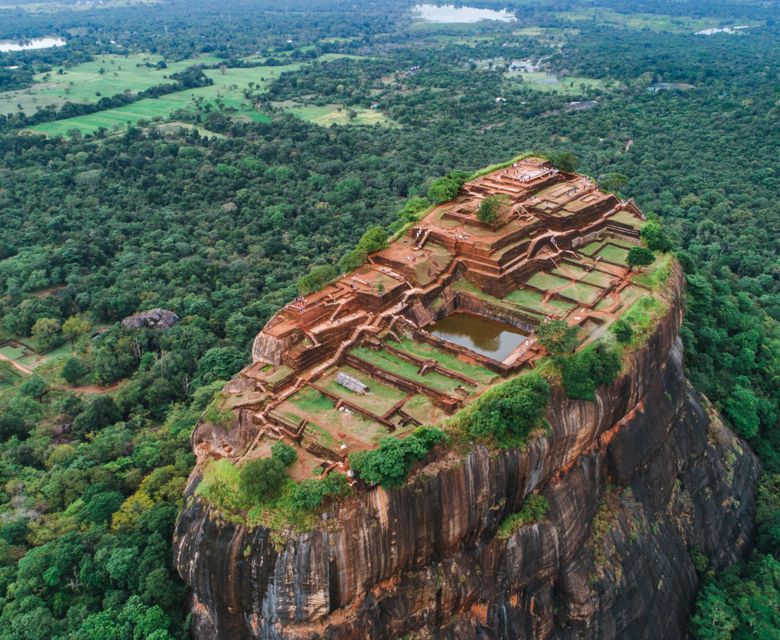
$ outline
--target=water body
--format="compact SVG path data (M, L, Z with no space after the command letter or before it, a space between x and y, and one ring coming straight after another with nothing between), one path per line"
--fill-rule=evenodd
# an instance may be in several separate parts
M417 14L421 19L428 22L448 24L461 23L474 23L483 20L493 20L505 22L513 22L517 20L513 13L505 9L495 10L464 6L423 4L413 6L413 13Z
M15 52L27 50L34 50L65 46L66 42L64 39L57 37L44 37L42 38L35 38L28 40L8 41L0 41L0 52Z
M503 361L521 344L526 340L526 335L521 330L506 324L474 314L456 312L436 322L429 330L432 335L498 361Z

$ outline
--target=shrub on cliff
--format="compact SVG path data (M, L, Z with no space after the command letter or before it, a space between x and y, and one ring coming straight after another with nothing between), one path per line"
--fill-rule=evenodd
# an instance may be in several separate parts
M613 323L611 330L619 342L626 344L630 342L633 336L633 329L629 323L624 319L620 318Z
M604 343L597 343L571 356L564 361L562 369L564 389L569 397L590 400L595 399L595 391L598 386L611 383L617 375L621 367L620 357L616 350Z
M649 249L653 251L666 252L672 250L673 244L667 233L660 222L656 217L650 220L640 229L640 236Z
M272 452L271 457L252 460L244 465L241 469L238 484L239 492L244 499L251 503L266 502L278 496L287 478L286 467L293 463L297 458L297 454L292 446L277 441L271 448Z
M423 459L433 446L444 439L445 435L440 429L429 427L420 427L407 437L402 439L387 437L382 439L378 448L370 451L357 452L350 455L349 460L351 469L362 479L370 483L376 483L388 488L400 486L405 480L411 467L416 462Z
M466 173L453 171L445 176L433 180L428 190L427 195L428 199L437 204L443 203L452 199L457 195L461 186L469 176Z
M466 414L465 421L467 433L474 438L490 438L498 444L511 446L521 444L530 431L542 424L545 409L550 396L550 386L544 378L537 374L528 374L511 380L504 384L489 390L473 405L473 409Z
M655 256L651 250L645 247L637 246L638 247L633 247L628 251L627 258L627 265L632 268L637 267L643 267L651 265L655 260Z
M521 507L520 511L509 516L501 523L497 532L497 538L505 539L511 536L516 530L522 526L539 522L545 519L549 508L549 503L542 495L531 495L526 498Z
M292 510L302 512L309 512L317 510L327 499L343 497L349 493L350 487L345 476L339 473L332 473L321 480L307 479L294 485L287 502Z
M245 464L241 470L239 478L239 490L242 497L248 502L254 504L270 500L278 495L286 478L285 466L278 458L271 457L253 460Z
M317 290L321 289L324 285L337 276L336 269L331 265L319 265L314 267L305 275L299 278L296 283L297 288L300 295L306 295Z
M577 333L579 329L575 326L569 326L565 320L553 320L541 323L537 329L539 343L544 347L551 356L558 357L572 352L576 347L578 343Z
M382 227L374 226L366 231L361 237L356 247L341 258L339 264L342 271L347 272L357 269L366 261L368 254L379 251L387 246L388 234Z
M403 208L399 211L397 220L390 225L391 231L395 233L409 224L415 222L420 219L421 213L431 206L431 201L423 197L411 197L405 204Z

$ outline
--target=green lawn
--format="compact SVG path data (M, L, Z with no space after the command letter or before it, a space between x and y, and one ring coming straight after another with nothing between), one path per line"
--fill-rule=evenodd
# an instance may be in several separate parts
M580 282L570 284L559 292L562 295L582 303L590 303L594 302L602 290L598 288L581 282Z
M14 361L18 360L24 356L25 352L21 349L10 345L5 345L7 346L0 347L0 354Z
M605 288L609 286L614 281L614 277L609 274L597 270L593 270L585 275L580 281L593 285Z
M592 256L604 245L603 241L597 240L589 243L576 249L580 253L587 256Z
M558 315L564 314L574 308L576 305L560 299L551 298L545 303L542 302L544 294L535 290L527 289L517 289L506 295L506 300L510 301L526 309L530 309L535 311L543 317L551 313Z
M610 244L606 244L597 254L599 257L608 262L625 266L628 253L628 249L627 249Z
M614 221L625 224L637 229L643 226L644 222L633 215L625 211L620 211L609 218Z
M20 358L19 357L19 362L27 366L36 367L59 358L63 358L73 355L72 347L70 342L65 342L65 343L46 353L41 355L36 353L29 354Z
M315 389L307 386L293 394L287 401L294 407L303 412L313 414L333 409L335 406L332 400Z
M403 407L403 411L425 425L432 425L438 423L446 417L446 413L442 410L436 407L427 396L421 395L416 395L407 402Z
M513 292L507 295L505 299L500 299L480 290L480 289L464 279L458 279L450 287L455 291L459 291L470 294L484 301L489 304L512 311L517 311L518 306L523 306L523 313L529 316L540 320L545 317L547 311L541 311L537 312L517 301L512 299ZM541 300L541 294L539 294L539 300Z
M329 392L377 415L382 415L405 397L406 393L400 390L372 379L363 373L349 366L339 366L326 374L317 382L318 386ZM338 372L342 372L364 383L369 389L369 393L365 394L356 393L337 383L335 379Z
M454 354L444 351L426 343L405 339L400 342L388 342L390 346L415 356L434 360L445 368L469 377L481 384L488 385L497 378L497 374L490 370L480 365L465 362Z
M351 353L365 362L378 368L403 377L409 380L420 382L438 391L450 394L454 394L456 388L461 386L461 382L443 375L435 371L429 372L424 376L419 373L417 366L383 350L377 351L361 347L353 349Z
M651 289L657 289L664 285L668 278L671 272L673 259L671 254L663 254L656 256L655 262L631 278L631 281L635 283Z
M551 274L546 272L537 272L532 277L527 280L527 284L542 290L548 291L565 285L569 280Z

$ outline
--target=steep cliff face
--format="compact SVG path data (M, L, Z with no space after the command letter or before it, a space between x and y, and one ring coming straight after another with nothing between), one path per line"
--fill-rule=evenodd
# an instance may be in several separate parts
M260 527L251 529L221 520L202 499L190 497L176 529L175 554L180 573L193 588L194 635L199 638L421 638L680 638L683 634L698 581L691 556L701 553L718 569L728 565L747 550L751 541L757 460L685 379L678 331L681 318L680 274L673 275L670 312L612 385L599 390L596 401L570 400L558 389L547 411L552 433L531 441L523 450L489 451L479 446L465 456L442 451L402 489L387 492L379 488L340 505L322 518L313 532L281 538ZM535 490L551 504L545 521L520 528L505 540L496 536L498 527ZM196 468L188 490L191 495L199 480Z

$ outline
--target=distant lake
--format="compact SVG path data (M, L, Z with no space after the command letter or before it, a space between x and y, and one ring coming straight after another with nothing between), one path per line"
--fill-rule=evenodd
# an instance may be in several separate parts
M66 43L64 39L56 37L44 37L42 38L34 38L29 40L5 41L0 41L0 52L15 52L19 51L41 49L64 46Z
M472 23L484 20L493 20L507 22L514 22L516 18L513 13L507 10L494 10L464 6L446 5L421 4L413 7L413 13L417 14L423 21L438 23Z

